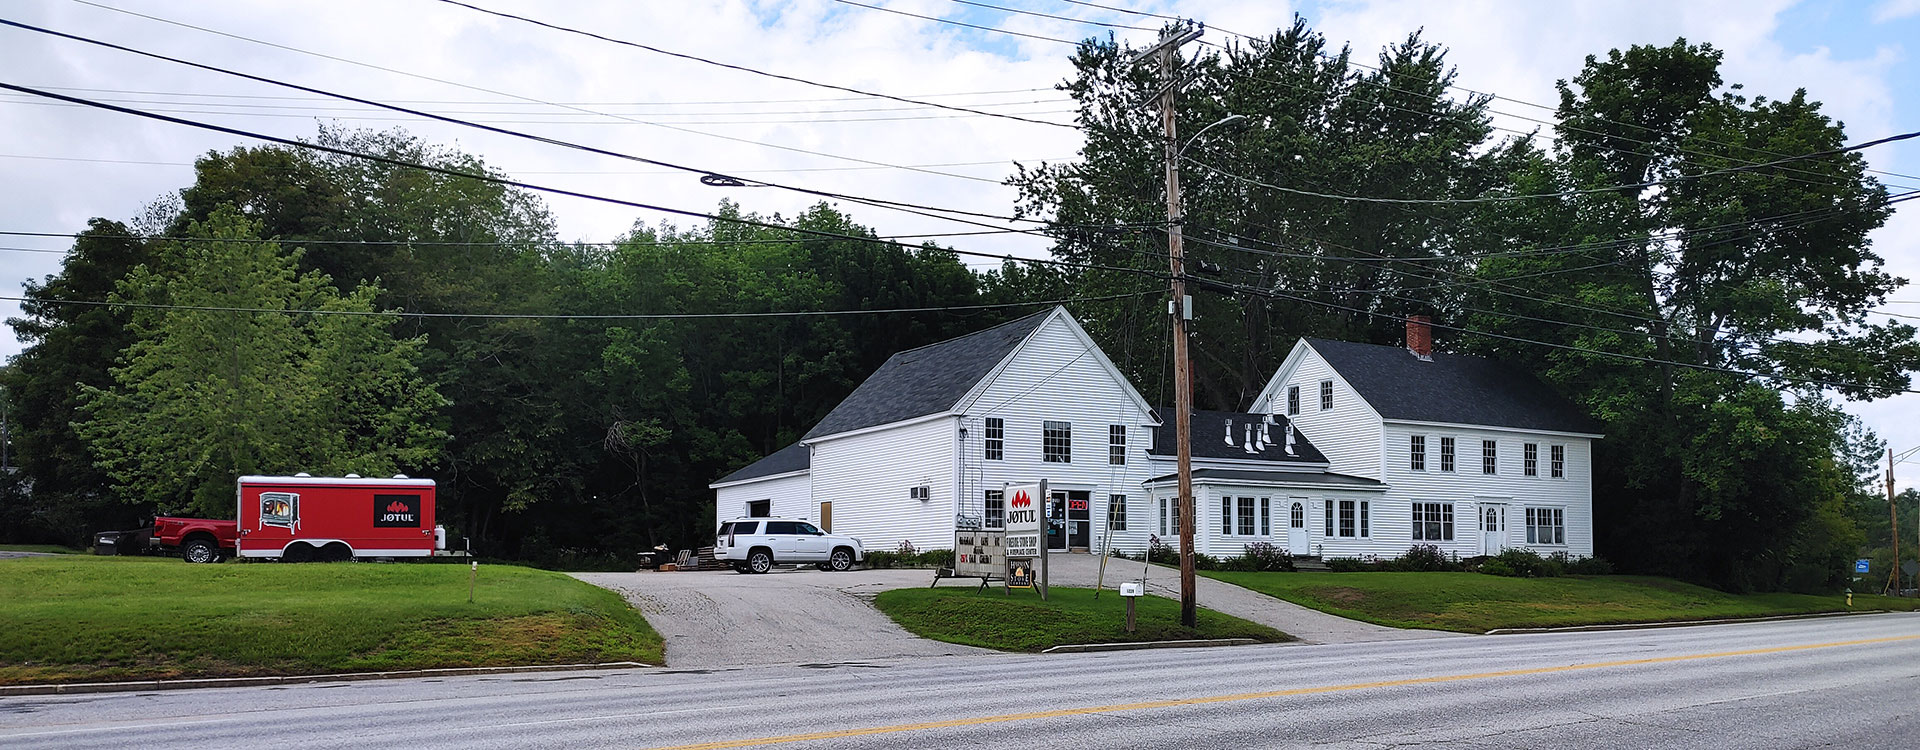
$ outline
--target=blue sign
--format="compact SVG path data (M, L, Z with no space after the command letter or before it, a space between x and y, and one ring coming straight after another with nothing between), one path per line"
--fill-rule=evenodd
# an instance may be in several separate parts
M1857 559L1855 565L1854 572L1859 573L1869 573L1869 559Z

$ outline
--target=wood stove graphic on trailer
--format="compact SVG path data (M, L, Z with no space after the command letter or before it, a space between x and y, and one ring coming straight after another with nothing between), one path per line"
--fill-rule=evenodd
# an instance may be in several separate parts
M282 492L263 492L260 496L260 526L275 526L294 530L298 530L298 507L299 497L298 493Z

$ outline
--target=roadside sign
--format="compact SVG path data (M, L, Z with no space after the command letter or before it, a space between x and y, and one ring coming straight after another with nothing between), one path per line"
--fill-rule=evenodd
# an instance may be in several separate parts
M1038 570L1038 589L1043 599L1047 597L1046 556L1046 534L1049 523L1044 516L1049 504L1046 480L1033 484L1009 485L1004 491L1006 510L1004 525L1004 556L1007 561L1007 573L1008 589L1034 587L1034 570ZM1014 583L1017 574L1025 578L1025 585Z
M1028 566L1028 561L1023 560L1017 562L1009 560L1005 578L1007 588L1020 588L1029 589L1033 588L1033 577L1032 568Z
M1870 573L1870 559L1857 559L1854 566L1854 573Z
M1005 574L1004 547L1004 532L964 528L956 531L954 574L958 577L977 577L985 579L996 578Z

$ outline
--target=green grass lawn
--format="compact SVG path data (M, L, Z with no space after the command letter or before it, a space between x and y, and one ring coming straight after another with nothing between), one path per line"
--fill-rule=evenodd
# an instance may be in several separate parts
M74 556L0 560L0 684L323 673L447 667L527 665L628 661L661 664L663 640L620 596L560 574L518 567L481 565L474 603L469 605L467 565L346 563L306 564L231 563L193 566L177 559Z
M1847 611L1844 595L1759 594L1738 595L1658 577L1606 576L1520 579L1473 573L1353 572L1250 573L1213 571L1204 575L1332 614L1390 626L1479 633L1494 629L1661 622ZM1855 595L1853 610L1915 609L1915 600Z
M1091 589L1052 587L1049 600L1043 602L1035 591L1018 591L1008 594L999 588L903 588L881 592L875 605L909 632L934 640L1008 651L1037 651L1060 645L1224 638L1250 638L1267 643L1293 640L1284 633L1252 622L1204 609L1198 613L1198 628L1188 629L1179 624L1179 602L1159 597L1141 597L1136 604L1136 633L1125 633L1125 601L1111 590L1096 600Z
M84 550L57 545L0 545L0 551L27 552L35 552L55 554L79 554Z

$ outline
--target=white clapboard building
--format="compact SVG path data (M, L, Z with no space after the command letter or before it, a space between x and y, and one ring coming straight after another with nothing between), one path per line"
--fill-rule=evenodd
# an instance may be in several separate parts
M1489 360L1429 352L1425 325L1410 327L1413 349L1302 339L1247 413L1195 411L1192 440L1198 551L1233 556L1255 541L1317 557L1392 557L1422 542L1465 557L1515 546L1579 556L1592 554L1590 442L1600 436L1589 420L1538 380ZM1052 517L1066 521L1048 540L1056 550L1101 549L1109 540L1116 549L1139 553L1156 537L1172 546L1179 533L1172 420L1153 410L1063 307L893 356L800 440L715 482L717 521L750 515L814 518L833 532L861 537L869 550L949 548L956 525L978 521L994 527L1005 514L1005 486L1048 480Z

